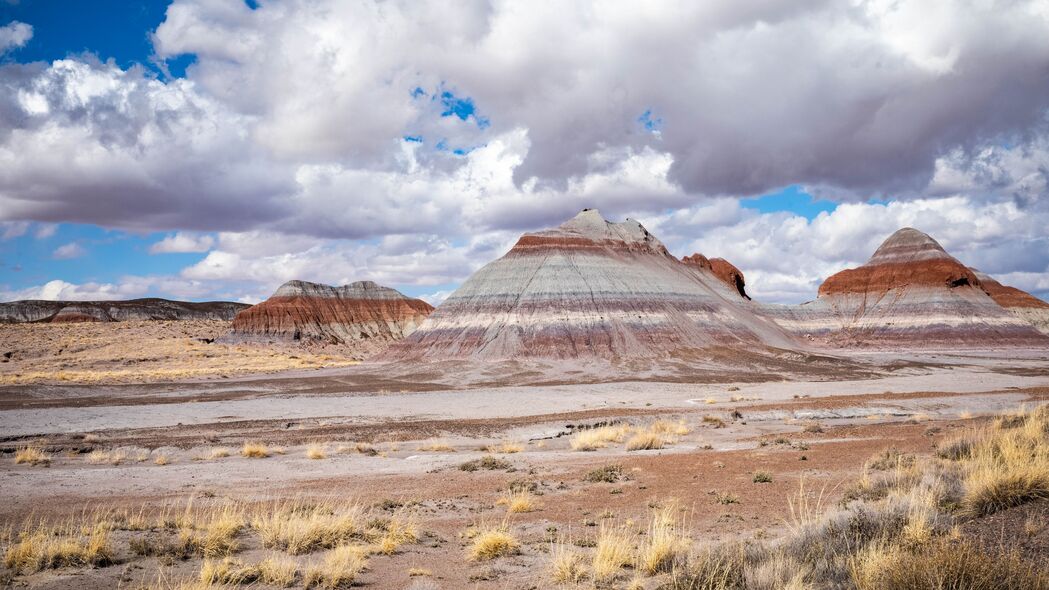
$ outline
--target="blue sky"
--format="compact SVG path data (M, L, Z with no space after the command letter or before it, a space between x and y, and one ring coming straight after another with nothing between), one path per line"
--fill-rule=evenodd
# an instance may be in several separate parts
M34 25L34 36L25 46L12 52L6 58L18 62L49 61L89 53L104 61L112 59L123 69L138 64L148 68L158 77L183 76L195 57L187 55L161 62L154 55L150 34L164 19L167 1L129 3L116 0L22 0L17 4L0 3L0 25L16 20ZM169 236L171 232L132 233L92 225L65 223L39 237L42 225L32 226L21 235L0 242L0 283L13 292L56 279L72 283L117 283L125 276L171 275L204 259L207 253L149 253L150 246ZM786 211L811 219L821 211L833 211L834 204L827 201L815 201L798 186L792 186L758 198L741 200L741 207L762 212ZM470 97L459 97L451 90L437 88L431 99L440 103L442 117L454 116L464 121L472 119L481 130L489 125ZM408 284L395 285L408 294L418 295L455 289L455 282L420 286ZM657 130L664 121L647 110L638 120L649 130ZM422 88L412 91L415 96L430 96ZM152 288L146 295L161 296L167 294ZM437 149L447 149L444 139L435 141ZM56 253L64 246L73 256L68 257ZM467 153L468 149L453 150L458 156ZM165 72L160 63L169 66Z
M725 2L723 20L696 8L618 6L606 21L571 7L534 6L526 20L500 5L458 3L435 11L386 2L387 18L375 18L369 7L330 0L259 2L0 0L0 90L9 91L0 114L0 212L0 296L38 295L50 283L81 299L93 293L202 299L265 297L283 276L326 282L369 278L435 300L510 246L520 233L557 224L584 207L598 207L608 219L640 218L679 256L697 252L737 261L759 299L788 302L811 299L822 277L867 258L880 241L903 224L917 226L941 241L959 259L1044 297L1049 296L1049 179L1049 84L1043 76L1049 45L1026 0L997 11L954 9L927 15L921 2L856 13L834 3L799 6L791 14L761 15ZM1008 41L1001 52L981 41L989 36ZM900 22L919 27L921 35L901 34ZM822 75L797 77L783 63ZM507 44L507 40L540 38L544 44ZM956 49L946 56L935 53L947 40ZM737 32L752 29L757 33L743 43ZM841 36L851 26L863 34Z

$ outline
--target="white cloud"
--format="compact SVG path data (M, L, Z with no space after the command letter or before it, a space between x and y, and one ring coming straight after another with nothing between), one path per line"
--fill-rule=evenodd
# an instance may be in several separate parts
M38 225L34 233L34 237L37 239L46 239L54 236L58 228L58 224L52 223L44 223Z
M608 218L639 217L667 243L728 257L745 270L754 292L778 299L808 298L823 275L864 260L879 238L907 222L948 241L988 272L1045 274L1049 256L1036 238L1049 208L1049 77L1049 12L1039 0L993 3L870 0L777 2L619 3L595 5L582 1L519 4L493 1L439 5L404 1L271 0L253 10L238 2L175 0L152 38L159 59L195 54L185 79L160 80L139 66L125 69L84 56L42 64L7 63L0 74L0 235L15 237L32 223L80 222L135 231L170 232L150 252L209 252L172 280L198 282L231 297L262 297L287 277L339 283L366 278L396 284L441 285L456 282L506 249L520 232L558 223L583 207L599 207ZM735 199L796 183L845 206L813 221L787 214L762 215L739 207ZM442 92L473 100L475 113L464 120L446 113ZM873 197L895 201L888 207L848 205ZM641 117L662 121L654 134Z
M66 259L72 259L84 256L87 252L85 248L76 242L71 242L60 246L53 251L52 257L59 260Z
M33 36L33 28L31 25L17 21L13 21L10 23L0 27L0 55L17 48L23 47Z
M932 236L950 253L967 265L976 267L1003 280L1023 278L1022 282L1045 296L1049 291L1035 277L1049 277L1049 244L1044 229L1049 226L1049 210L1027 211L1011 202L988 203L966 197L956 197L893 202L886 204L846 203L829 213L821 213L811 220L787 213L760 213L739 208L726 224L704 225L702 216L694 216L691 210L677 212L652 224L665 229L665 235L660 234L675 253L683 256L694 252L724 257L744 271L749 291L758 300L782 302L800 302L814 298L819 284L830 274L864 263L885 238L901 227L914 227ZM723 207L739 206L733 201L725 201Z
M196 235L184 232L176 232L151 245L148 251L152 254L171 253L200 253L205 252L211 249L215 242L214 236L206 235Z

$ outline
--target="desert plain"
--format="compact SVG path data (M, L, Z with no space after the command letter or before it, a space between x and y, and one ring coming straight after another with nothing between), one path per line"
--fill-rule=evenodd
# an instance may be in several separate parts
M945 459L950 444L1003 425L1001 415L1029 417L1049 398L1049 354L1044 350L979 350L908 353L844 351L792 358L760 370L690 371L686 362L643 373L612 363L591 367L545 360L473 364L352 363L332 355L206 342L208 323L129 323L0 325L0 339L9 344L19 330L32 330L36 350L0 364L0 487L5 556L2 584L38 588L183 588L241 584L259 588L356 585L375 589L604 587L657 588L731 588L731 556L796 544L800 531L862 502L885 502L882 492ZM1049 541L1049 502L1043 498L982 517L917 518L905 509L901 526L947 527L953 540L1029 564L1043 561ZM37 543L66 541L82 548L104 544L100 552L83 551L84 563L21 564L13 552L35 534ZM838 566L807 562L804 554L791 566L770 564L746 582L784 588L791 580L840 573ZM725 570L725 585L683 585L683 573L704 559ZM102 335L125 346L69 354L70 342ZM87 382L62 379L102 366L120 367ZM129 345L151 361L123 364ZM193 372L170 377L180 363L196 366ZM342 581L324 573L340 569L354 573ZM260 354L280 359L261 372Z

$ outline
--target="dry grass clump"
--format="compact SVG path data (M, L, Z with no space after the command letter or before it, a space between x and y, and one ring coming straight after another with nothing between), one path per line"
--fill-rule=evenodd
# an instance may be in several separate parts
M649 431L658 434L677 436L682 436L686 435L691 431L683 420L675 422L664 420L658 420L649 427Z
M231 453L228 448L220 447L217 447L210 449L210 450L207 456L210 459L215 459L229 457Z
M570 449L577 451L593 451L597 449L606 447L610 443L618 443L623 441L626 436L630 433L631 429L625 425L616 425L614 426L605 426L582 430L573 435L570 440Z
M200 582L207 586L218 585L244 585L251 584L259 580L261 576L258 565L245 564L232 558L228 557L220 560L205 559L201 567L199 578Z
M507 513L526 513L535 511L538 507L537 499L528 488L519 488L509 492L506 496L500 499L497 503L501 505L507 505Z
M41 465L46 466L50 465L51 460L51 456L47 453L40 449L35 447L23 447L15 451L15 464Z
M304 577L304 584L306 588L321 588L333 590L350 586L355 582L360 573L367 569L367 549L362 547L349 545L340 545L330 550L319 565L313 565L308 568Z
M708 415L702 416L702 422L711 426L715 428L724 428L726 425L725 421L721 418L716 416Z
M939 541L923 546L918 552L892 545L872 545L857 554L850 562L851 580L858 590L891 590L911 588L985 590L1044 590L1049 588L1049 575L1015 553L996 554L967 542L952 543L944 541Z
M31 573L48 569L66 567L104 566L113 563L115 554L110 539L110 529L102 523L96 523L89 529L71 521L60 525L51 525L45 522L39 521L26 525L8 546L5 552L4 561L6 567L18 573Z
M463 471L472 472L480 470L508 470L512 468L512 464L505 460L492 456L488 455L477 459L465 462L459 465L459 469Z
M268 446L260 442L245 442L241 449L240 453L243 457L250 458L266 458L270 457L272 451Z
M510 532L508 523L504 523L495 527L484 526L474 532L468 555L469 559L475 561L485 561L518 554L520 550L520 544Z
M491 445L485 448L484 451L502 454L513 454L521 452L524 450L524 446L518 442L510 441L503 441L496 445Z
M598 583L610 582L616 578L625 567L633 566L635 560L634 543L633 535L624 527L611 524L603 524L599 532L597 540L592 557L591 570L593 580Z
M585 558L579 551L562 541L552 544L551 551L550 575L555 582L563 584L576 584L586 579L588 573L585 563Z
M684 528L676 517L676 507L672 504L666 507L654 509L648 531L638 549L636 564L637 569L646 574L651 575L661 572L671 570L678 564L683 562L691 546L691 542L684 533Z
M616 464L609 464L589 471L584 477L584 481L594 483L614 483L620 480L623 475L623 466Z
M163 466L168 465L171 461L169 457L165 455L158 455L154 460L154 464L159 466Z
M440 452L455 452L455 449L451 445L444 441L434 441L417 447L419 451Z
M91 464L97 465L102 464L120 465L128 459L127 451L118 449L109 451L99 450L94 450L87 455L87 461Z
M344 454L353 453L369 456L375 456L379 454L379 452L372 444L364 442L357 442L355 443L349 443L340 445L336 448L336 452Z
M298 574L298 564L293 560L284 556L275 554L262 561L258 565L259 577L260 581L266 584L284 588L290 587L295 584Z
M915 455L901 453L897 448L893 447L884 451L866 462L863 468L884 471L901 468L908 468L914 465L916 460Z
M414 516L405 512L396 512L392 516L372 517L368 510L358 503L333 501L312 503L301 501L286 501L258 510L251 520L251 526L259 535L264 546L271 549L278 549L297 555L354 543L370 547L370 551L389 555L395 553L401 545L418 541L418 529Z
M179 544L187 551L207 557L220 557L227 556L239 550L240 546L238 537L247 524L247 519L244 506L236 504L225 504L220 506L198 509L189 503L184 514L175 519L175 524L178 528Z
M667 441L658 433L651 431L643 431L633 435L626 443L626 451L648 450L662 449Z
M327 455L326 450L324 446L320 444L310 444L307 448L305 453L307 457L312 460L318 460L325 459Z
M1049 406L1042 406L1033 411L1009 416L995 421L972 446L968 457L960 460L965 472L965 494L962 500L963 511L971 515L980 516L1035 500L1049 498Z
M261 511L252 518L251 525L258 532L265 547L283 550L294 555L309 553L318 549L331 548L364 538L366 519L366 512L363 506L357 503L340 503L328 502L311 504L300 501L288 501L274 505L271 510Z

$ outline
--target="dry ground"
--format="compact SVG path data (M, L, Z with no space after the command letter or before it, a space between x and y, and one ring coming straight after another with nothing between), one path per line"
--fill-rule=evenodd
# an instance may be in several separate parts
M449 388L447 372L418 367L415 381L385 374L381 365L236 378L229 365L256 372L271 358L265 348L201 357L220 348L189 342L200 335L184 323L156 326L164 351L139 364L160 374L206 376L218 366L230 379L150 384L142 372L125 384L37 383L0 387L0 551L0 584L45 588L173 588L205 578L239 577L260 589L277 587L273 563L289 567L292 587L353 585L375 589L546 588L558 586L553 565L578 558L586 572L579 582L564 587L658 588L674 577L661 565L649 574L632 553L662 535L695 551L723 543L772 546L791 531L791 496L822 497L822 512L830 510L864 478L868 460L887 451L930 461L936 447L988 423L990 415L1042 405L1049 395L1049 364L1043 350L1022 354L927 355L905 359L867 356L854 361L879 370L847 373L831 381L822 367L813 379L779 376L756 381L751 373L713 383L706 374L689 380L500 386L492 367L469 389ZM989 548L1021 538L1018 548L1028 561L1044 560L1049 533L1044 501L963 522L959 534ZM593 580L592 561L617 531L628 536L632 562L601 583ZM94 368L88 346L75 353L81 371L120 370L101 360ZM25 540L64 542L43 563ZM168 355L182 359L184 373L169 373ZM297 549L279 540L292 537L313 539ZM335 567L354 574L341 580L327 576ZM24 340L19 350L45 350Z
M0 384L59 383L138 383L207 378L218 379L251 374L352 365L353 360L335 354L317 353L295 348L220 344L213 341L229 332L231 322L199 320L195 321L139 321L106 323L38 324L0 324Z

